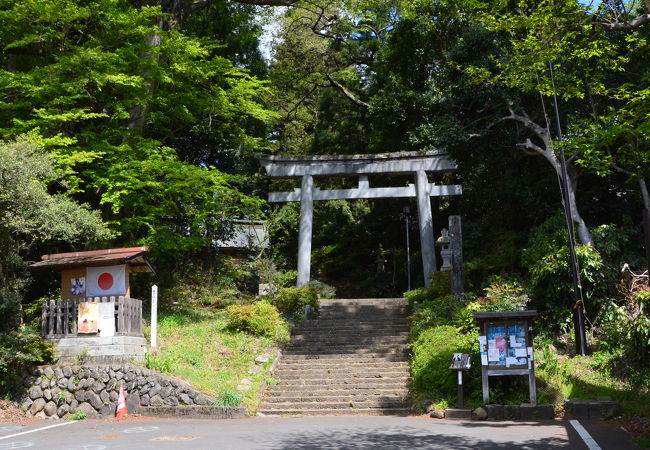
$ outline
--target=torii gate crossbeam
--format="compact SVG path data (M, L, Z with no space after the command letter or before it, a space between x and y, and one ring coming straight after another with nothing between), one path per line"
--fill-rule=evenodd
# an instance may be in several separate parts
M310 279L311 249L313 214L313 201L317 200L413 197L417 198L422 259L425 283L428 287L430 274L437 270L436 264L430 196L462 195L461 185L439 186L428 182L427 172L451 172L457 168L445 152L432 151L428 152L407 152L367 155L323 156L267 156L260 160L269 177L301 177L301 188L288 192L269 192L269 202L285 202L300 201L300 226L298 252L298 286L306 286ZM314 176L355 176L359 177L358 189L348 189L322 190L314 186ZM371 188L368 179L369 174L413 174L415 183L404 187L393 187Z

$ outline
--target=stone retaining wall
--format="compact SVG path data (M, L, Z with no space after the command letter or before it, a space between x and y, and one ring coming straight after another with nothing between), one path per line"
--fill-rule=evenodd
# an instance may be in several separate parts
M20 406L30 415L39 417L64 418L79 411L84 411L87 418L114 417L120 386L124 386L129 413L135 413L142 407L160 407L165 406L174 407L184 405L211 405L214 399L193 389L190 385L182 381L166 377L148 369L130 364L111 364L109 365L65 365L37 367L23 377L22 385L17 388Z

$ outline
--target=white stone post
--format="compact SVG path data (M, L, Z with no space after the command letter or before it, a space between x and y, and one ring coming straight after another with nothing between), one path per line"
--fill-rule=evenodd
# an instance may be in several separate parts
M425 286L430 286L430 275L436 271L436 260L434 243L433 226L430 198L428 189L429 185L427 176L425 170L418 170L416 173L416 191L418 210L421 247L423 270Z
M157 343L157 313L158 293L158 289L157 285L153 285L151 289L151 347L152 351L156 349Z
M298 262L297 267L298 271L297 282L298 287L306 286L310 280L311 247L312 237L313 211L313 179L312 175L304 175L301 182L300 209L299 237L298 252Z

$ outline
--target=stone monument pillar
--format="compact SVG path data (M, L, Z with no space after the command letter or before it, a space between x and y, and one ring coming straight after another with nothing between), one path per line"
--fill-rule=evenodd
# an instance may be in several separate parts
M462 243L461 217L457 215L449 216L449 232L451 256L451 261L452 271L451 282L452 294L461 297L464 295L464 275L463 266Z

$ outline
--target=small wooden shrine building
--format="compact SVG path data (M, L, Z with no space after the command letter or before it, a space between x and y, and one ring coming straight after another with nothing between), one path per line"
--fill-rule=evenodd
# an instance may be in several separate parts
M131 298L130 275L139 272L155 272L147 257L149 247L133 247L43 255L41 261L31 264L31 269L47 268L59 271L61 279L61 299L44 301L42 313L42 333L45 338L54 342L59 359L65 361L83 354L88 358L96 360L143 359L146 351L146 341L142 332L142 300Z

